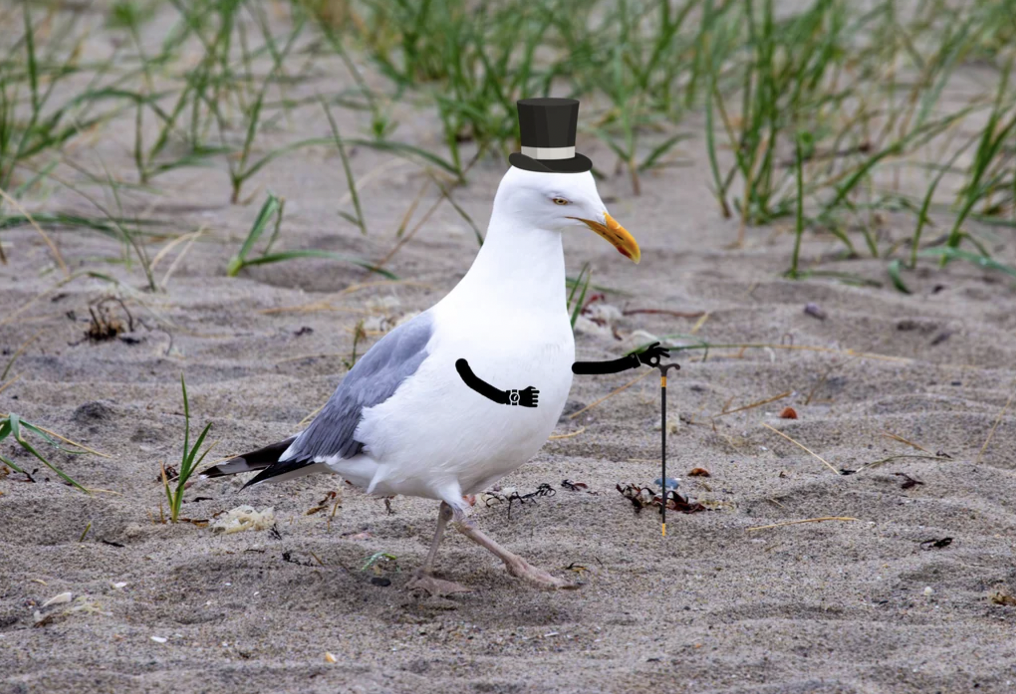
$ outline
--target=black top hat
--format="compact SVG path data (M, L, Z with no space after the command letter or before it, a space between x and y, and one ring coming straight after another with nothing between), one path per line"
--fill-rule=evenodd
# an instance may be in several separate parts
M539 172L564 173L580 173L592 170L592 163L588 157L575 152L576 135L579 100L559 98L520 99L517 103L521 138L522 152L509 154L509 162L517 168Z

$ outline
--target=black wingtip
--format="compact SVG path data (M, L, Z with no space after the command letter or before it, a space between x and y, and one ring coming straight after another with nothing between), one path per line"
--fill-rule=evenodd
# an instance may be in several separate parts
M279 458L290 446L296 437L294 436L282 441L275 443L252 452L235 457L217 465L208 468L199 475L203 478L215 478L258 470L264 470L278 463Z
M253 486L274 478L286 475L293 476L292 473L315 464L313 460L290 460L282 462L277 462L263 470L256 476L247 482L241 489L241 491Z

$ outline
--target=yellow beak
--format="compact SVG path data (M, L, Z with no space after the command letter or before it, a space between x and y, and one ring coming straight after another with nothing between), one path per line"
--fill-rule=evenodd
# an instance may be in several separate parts
M586 224L590 229L609 242L623 255L638 264L640 260L640 248L632 235L606 212L604 211L605 223L579 218L573 218Z

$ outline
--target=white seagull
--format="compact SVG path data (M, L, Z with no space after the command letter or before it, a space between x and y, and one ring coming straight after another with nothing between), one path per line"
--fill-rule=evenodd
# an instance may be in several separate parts
M425 561L409 586L445 595L463 588L432 575L438 548L447 523L503 561L510 574L545 589L574 587L497 544L477 527L465 496L478 493L527 462L547 441L563 411L574 373L608 373L634 367L667 354L659 347L609 362L575 363L574 339L566 305L562 236L577 227L592 229L637 264L641 255L635 239L607 213L590 172L560 173L526 170L511 166L498 187L487 235L469 271L445 297L429 309L386 334L355 364L310 426L298 435L210 468L204 476L211 477L261 470L246 486L267 481L276 482L318 472L333 472L370 494L416 496L441 501L436 533Z

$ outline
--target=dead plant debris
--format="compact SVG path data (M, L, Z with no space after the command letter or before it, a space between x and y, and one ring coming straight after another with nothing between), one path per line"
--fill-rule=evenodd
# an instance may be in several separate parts
M995 591L990 595L990 600L993 604L1005 606L1016 606L1016 597L1012 596L1006 589L1002 588Z
M560 486L564 489L571 491L583 491L588 490L588 485L584 483L580 482L572 482L566 479L562 481Z
M919 485L925 484L921 481L912 477L905 473L897 473L892 473L896 476L904 478L904 480L901 485L901 489L909 489Z
M162 471L156 476L155 482L162 484L166 481L173 482L179 477L179 473L175 465L169 465L164 467L165 474L165 478L163 478Z
M624 485L617 483L616 490L632 503L637 514L647 507L663 508L664 500L663 495L658 493L651 487L629 483ZM669 490L666 497L666 507L668 511L674 511L687 514L695 513L708 510L706 506L682 496L675 490Z
M86 338L93 342L101 342L114 339L124 332L134 332L135 326L134 318L122 300L116 297L105 297L87 308L91 317L89 325L86 331ZM126 324L112 312L109 306L112 302L120 305L127 320Z
M282 558L284 562L295 564L302 566L306 566L311 567L315 566L315 563L309 560L305 560L297 559L293 557L291 551L282 551Z
M337 491L332 491L327 493L323 499L318 502L315 506L305 512L306 516L312 515L327 509L333 500L337 497Z
M556 491L549 483L541 483L535 491L524 495L520 495L517 490L512 490L506 494L501 491L495 491L487 493L483 495L483 501L488 508L494 503L508 503L508 520L510 520L512 507L515 502L523 504L529 501L535 502L537 498L556 495Z

